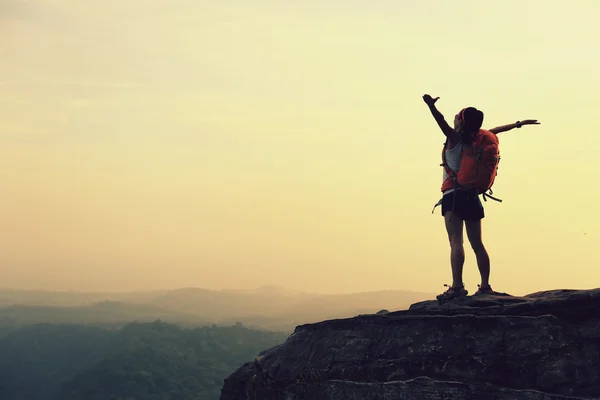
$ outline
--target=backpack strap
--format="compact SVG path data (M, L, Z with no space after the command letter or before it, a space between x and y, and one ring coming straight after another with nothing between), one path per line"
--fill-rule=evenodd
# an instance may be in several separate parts
M498 202L502 202L502 200L493 196L492 197L493 192L491 188L487 190L490 193L483 192L485 193L482 193L483 200L487 202L487 198L489 198L493 200Z
M446 151L448 143L448 139L445 140L444 145L442 153L442 163L440 164L445 170L448 175L448 177L452 180L454 189L458 189L459 187L457 178L457 174L451 169L447 162L446 157ZM459 143L460 146L464 145L461 143ZM462 153L462 148L461 151Z
M453 202L452 211L454 211L454 207L456 202L455 200L457 191L460 189L457 180L457 176L447 163L446 158L446 150L448 143L448 139L445 140L442 152L442 162L440 165L445 169L448 176L452 181L453 185ZM436 207L441 205L443 201L443 196L434 206L432 210L433 215ZM462 143L459 144L462 145Z
M433 207L432 212L433 215L435 211L435 209L436 207L441 205L443 200L443 196Z

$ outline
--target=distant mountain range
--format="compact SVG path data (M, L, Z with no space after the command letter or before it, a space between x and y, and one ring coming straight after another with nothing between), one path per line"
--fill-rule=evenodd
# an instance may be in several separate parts
M252 290L210 290L199 288L184 288L175 290L123 293L60 292L0 289L0 323L18 325L47 322L52 323L83 323L92 325L123 324L133 321L145 322L157 320L191 326L214 324L227 326L240 322L246 326L272 330L292 331L297 325L334 318L351 317L360 314L375 313L383 309L392 310L406 309L412 303L434 298L434 294L394 290L330 295L295 292L275 286L265 286Z

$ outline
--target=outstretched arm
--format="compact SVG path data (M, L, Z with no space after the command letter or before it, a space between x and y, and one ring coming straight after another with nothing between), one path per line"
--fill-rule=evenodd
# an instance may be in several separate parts
M444 117L439 110L436 109L435 103L440 97L432 98L429 94L424 94L423 99L428 106L432 114L438 125L446 137L452 142L459 142L460 138L459 134L445 121Z
M495 134L511 130L515 128L519 128L524 125L536 124L540 124L537 120L531 119L530 119L522 121L518 121L515 123L500 126L490 129L489 131Z

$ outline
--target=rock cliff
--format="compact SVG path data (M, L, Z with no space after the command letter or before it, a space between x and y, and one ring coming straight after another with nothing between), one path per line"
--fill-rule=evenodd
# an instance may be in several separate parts
M440 304L436 300L414 304L407 310L379 313L298 326L284 344L260 353L254 361L242 366L225 380L220 400L305 400L454 399L529 399L533 400L586 399L600 399L600 289L588 290L555 290L535 293L522 297L500 294L477 297L469 297Z

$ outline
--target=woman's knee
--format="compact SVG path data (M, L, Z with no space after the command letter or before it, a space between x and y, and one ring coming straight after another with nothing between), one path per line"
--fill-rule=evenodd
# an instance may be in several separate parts
M452 248L457 247L462 247L463 245L463 236L458 234L453 234L455 235L449 235L449 241L450 245Z

